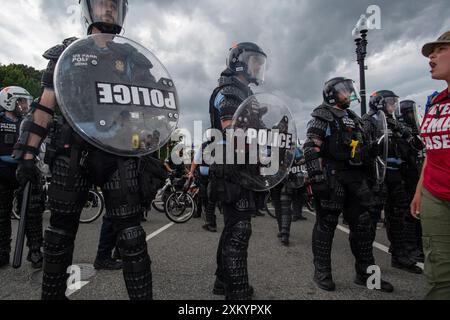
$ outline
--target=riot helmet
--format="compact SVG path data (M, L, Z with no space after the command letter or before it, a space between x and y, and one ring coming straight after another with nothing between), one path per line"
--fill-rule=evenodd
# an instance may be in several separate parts
M15 86L12 86L4 88L0 91L0 107L7 111L16 113L18 115L23 115L27 113L30 105L33 99L29 92L23 88Z
M387 115L394 115L399 106L399 98L393 91L385 90L375 92L371 95L369 105L370 109L376 112L379 110L383 111Z
M244 75L248 82L258 85L262 84L264 82L267 57L266 53L256 44L249 42L241 43L234 46L230 49L229 56L227 60L227 67L234 73L238 75L240 74Z
M98 29L103 33L118 34L122 31L128 8L128 0L78 0L82 8L82 18L87 27L87 33L91 34L94 27Z
M330 80L325 83L323 93L324 101L326 105L331 106L336 106L342 109L346 109L351 108L354 103L360 103L359 97L354 87L354 81L343 77L338 77Z
M415 101L409 100L405 100L400 102L400 106L396 111L396 118L400 121L408 125L415 126L419 126L419 116L418 107Z

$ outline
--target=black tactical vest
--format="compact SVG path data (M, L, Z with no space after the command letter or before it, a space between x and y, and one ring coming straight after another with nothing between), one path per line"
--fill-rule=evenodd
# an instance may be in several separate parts
M12 155L14 146L17 142L19 138L21 120L14 122L6 118L4 113L0 113L0 156L8 156Z
M343 162L352 166L362 166L363 156L362 152L364 143L362 123L358 116L350 110L345 111L332 108L328 108L333 120L329 122L329 130L327 133L322 151L325 155L325 157L338 162Z

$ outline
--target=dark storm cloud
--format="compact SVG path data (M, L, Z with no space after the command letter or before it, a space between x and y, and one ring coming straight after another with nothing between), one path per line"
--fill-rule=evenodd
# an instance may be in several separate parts
M320 0L310 1L280 0L250 1L163 0L157 1L129 0L130 7L125 36L140 42L151 50L164 62L177 84L183 109L181 125L189 128L193 120L209 121L208 108L209 96L215 85L220 72L224 69L227 52L233 42L250 41L258 43L269 55L265 89L276 93L288 100L302 132L311 111L321 100L321 89L325 81L340 71L358 81L358 67L355 60L355 48L351 35L352 28L361 14L365 13L368 5L377 5L381 7L382 29L370 32L368 53L371 64L367 76L369 91L386 86L394 87L403 96L414 96L423 100L425 94L440 85L430 80L426 68L426 60L420 57L419 47L426 41L435 39L442 30L450 29L450 11L447 0L422 1L416 0L386 1L364 0ZM61 39L72 35L58 27L68 16L67 9L72 4L76 4L78 0L43 0L41 4L42 20L49 25L49 32L56 32ZM391 53L397 49L408 57L403 59ZM404 48L410 48L411 42L417 45L410 49L416 52L407 52ZM0 25L4 28L13 27Z

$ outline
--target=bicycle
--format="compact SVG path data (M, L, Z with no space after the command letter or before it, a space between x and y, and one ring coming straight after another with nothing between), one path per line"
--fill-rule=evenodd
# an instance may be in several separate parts
M169 196L179 190L177 190L177 186L180 184L178 183L184 179L182 178L176 178L172 175L170 174L166 181L164 187L159 190L155 198L152 202L151 206L157 211L161 213L165 213L165 204Z
M198 186L196 186L193 179L188 179L182 191L175 191L169 195L165 203L165 212L168 219L175 223L180 224L188 222L193 216L196 211L197 206L194 198L198 196L199 190Z
M89 224L94 222L101 216L104 211L105 207L105 201L103 196L100 192L95 189L89 190L88 199L81 213L79 222L82 224ZM48 190L50 183L50 178L46 177L44 180L43 189L45 200L45 210L48 211ZM13 202L12 218L16 220L20 220L19 212L18 207L18 203L17 191L16 193Z

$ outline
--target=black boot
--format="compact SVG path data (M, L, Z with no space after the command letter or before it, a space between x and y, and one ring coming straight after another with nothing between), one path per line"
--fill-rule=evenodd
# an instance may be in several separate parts
M41 269L43 264L43 255L40 249L41 248L33 249L30 248L28 253L27 260L27 261L31 262L32 266L32 268L37 269Z
M94 264L94 268L97 270L112 270L110 271L117 270L121 270L123 266L122 262L109 257L102 259L98 257L97 258Z
M319 271L316 269L313 280L317 284L320 289L327 291L335 291L336 287L336 286L333 280L331 272L325 271Z
M281 236L281 242L283 246L289 246L289 236L288 234L284 234L282 235Z
M206 231L214 233L218 232L217 231L217 226L208 224L206 224L201 227Z
M380 288L374 290L379 290L383 292L390 293L394 292L394 288L391 283L388 282L381 279L380 282ZM367 287L367 280L369 279L369 275L367 275L357 274L355 278L354 283L358 285Z
M400 256L392 256L391 265L392 267L412 273L417 274L422 274L423 270L415 264L417 263L411 259L407 256L406 255L402 255Z
M409 253L409 257L415 262L418 263L424 263L424 253L419 249L417 249Z

